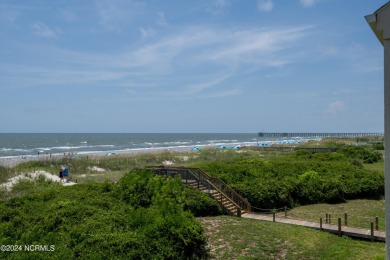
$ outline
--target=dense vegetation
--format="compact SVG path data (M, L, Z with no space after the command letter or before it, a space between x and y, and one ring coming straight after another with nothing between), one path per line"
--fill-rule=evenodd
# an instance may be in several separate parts
M261 208L274 208L326 202L340 202L348 199L376 197L383 196L384 186L383 173L375 168L382 155L368 146L352 146L330 143L329 147L339 148L337 153L315 154L305 150L289 153L272 153L242 150L219 150L213 149L184 154L167 152L155 155L100 157L51 158L47 160L26 162L13 168L0 167L0 183L18 173L44 170L57 174L60 165L67 164L71 167L71 178L78 178L82 174L97 178L111 176L113 182L80 184L70 187L63 187L57 183L47 182L43 177L33 181L22 180L9 192L0 189L0 244L27 245L54 245L56 250L48 252L0 252L0 258L86 258L90 259L115 258L166 258L171 259L194 258L208 258L209 254L206 248L206 239L203 229L193 216L216 216L222 213L218 204L206 195L186 186L181 185L180 180L154 176L150 173L138 170L126 175L129 169L161 164L166 159L178 165L188 165L199 167L209 174L221 178L249 200L253 206ZM358 252L348 248L356 242L344 239L332 240L330 235L316 235L299 228L257 223L253 226L245 220L239 220L229 225L229 218L220 218L228 225L223 229L233 231L212 240L210 244L226 243L230 237L237 257L244 255L269 258L287 257L292 259L309 258L315 256L327 258L353 256ZM321 247L324 237L330 246L337 243L337 252ZM205 228L211 228L211 234L217 234L222 228L209 222ZM244 230L246 236L250 230L254 235L244 241L238 230ZM97 174L91 169L95 166L102 167L107 172ZM233 251L222 249L220 255L225 259ZM309 248L302 241L313 241ZM361 250L370 246L355 245ZM308 234L309 238L298 236L302 233ZM379 246L372 246L374 252Z
M56 250L47 252L0 252L0 258L35 258L66 259L78 257L92 259L123 258L131 259L152 258L166 259L201 258L207 258L206 241L202 226L198 223L191 212L183 209L194 210L194 214L201 215L207 212L218 214L222 213L219 206L204 194L185 188L178 179L159 177L144 171L138 171L126 175L117 184L109 183L81 184L69 187L62 187L54 184L52 188L37 189L33 190L27 195L13 198L0 202L0 245L47 245L49 250L52 244ZM39 182L34 185L45 185ZM200 205L207 205L201 209Z
M227 158L216 161L205 161L194 164L195 167L201 168L208 173L225 181L250 201L253 206L260 208L276 208L280 207L328 202L341 202L347 199L374 197L381 197L384 192L384 173L366 170L360 163L356 163L356 159L364 162L374 162L380 159L380 154L367 147L351 146L346 146L338 152L332 153L320 153L314 154L306 150L301 150L296 152L269 156L246 158Z

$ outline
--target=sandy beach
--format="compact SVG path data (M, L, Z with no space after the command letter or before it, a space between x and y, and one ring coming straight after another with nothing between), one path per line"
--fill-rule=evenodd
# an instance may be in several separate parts
M88 153L62 154L46 154L36 155L18 156L0 157L0 166L9 167L13 167L21 163L32 161L44 160L59 159L66 157L68 158L73 156L78 157L82 156L83 157L93 157L106 156L107 152L94 152L92 153ZM142 149L138 149L122 151L116 151L111 154L114 156L129 155L133 154L154 153L159 153L164 151L175 152L179 152L190 151L193 149L190 147L179 147L175 148L171 148L167 149L167 148Z
M29 161L39 160L44 159L44 157L32 156L15 156L11 157L1 157L0 160L0 166L11 167L13 167L21 163Z

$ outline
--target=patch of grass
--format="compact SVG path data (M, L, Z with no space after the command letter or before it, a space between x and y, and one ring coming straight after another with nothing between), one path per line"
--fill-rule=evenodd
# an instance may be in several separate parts
M27 179L22 178L15 183L10 190L2 189L0 191L0 200L4 200L16 197L19 197L24 195L37 193L52 189L58 188L61 186L59 183L48 180L42 176L40 176L34 180L25 178Z
M354 240L347 237L339 237L328 233L297 226L240 218L224 216L214 217L198 218L205 229L208 237L208 247L213 259L355 259L385 259L385 247L384 243L376 242L370 242Z
M320 218L322 217L325 224L326 213L331 213L332 223L336 224L339 216L342 220L342 224L344 225L344 213L348 213L348 226L370 229L370 221L375 221L375 217L379 216L379 230L384 231L385 229L385 211L384 200L355 199L357 200L350 200L344 203L336 204L316 204L297 207L289 210L287 214L289 218L306 220L314 222L320 222ZM276 215L279 217L284 217L284 212L280 212Z
M79 183L100 183L108 181L109 182L117 182L128 172L122 171L105 171L103 172L99 172L89 173L85 174L71 175L69 180Z
M2 183L6 182L6 180L14 176L13 170L9 169L11 168L0 166L0 183Z
M384 160L381 160L375 163L369 164L370 163L364 164L364 168L369 170L371 171L375 171L379 172L384 173Z

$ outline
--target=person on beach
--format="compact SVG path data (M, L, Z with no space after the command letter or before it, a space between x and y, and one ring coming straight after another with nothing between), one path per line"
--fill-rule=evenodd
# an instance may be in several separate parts
M66 183L67 181L68 176L69 172L68 168L65 164L65 166L62 171L63 178L63 182Z

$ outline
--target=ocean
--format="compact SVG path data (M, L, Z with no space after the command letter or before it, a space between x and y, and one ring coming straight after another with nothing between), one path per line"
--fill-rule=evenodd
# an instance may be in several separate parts
M195 147L214 147L222 146L231 147L235 145L241 145L245 146L256 145L261 141L266 139L258 137L257 133L236 133L232 134L226 133L157 133L76 133L69 134L65 133L57 134L59 133L19 133L15 134L9 133L0 133L0 158L8 158L24 156L51 155L60 155L65 153L80 154L97 154L137 152L167 149L177 150L184 149L190 150Z

